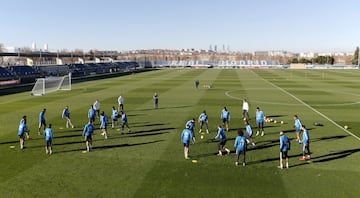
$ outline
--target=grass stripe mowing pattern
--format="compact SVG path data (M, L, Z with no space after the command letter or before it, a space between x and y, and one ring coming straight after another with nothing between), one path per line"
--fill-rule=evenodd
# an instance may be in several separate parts
M360 75L358 71L258 70L161 70L151 72L83 83L73 85L73 91L56 92L42 97L30 97L28 92L0 97L0 155L1 159L0 186L2 197L60 197L69 196L87 197L182 197L189 193L194 197L304 197L353 197L360 193L357 187L360 169L357 163L360 159L359 141L347 134L342 129L335 127L331 120L340 126L347 124L351 133L359 137L357 111L359 104L343 106L311 106L311 104L340 104L360 101L360 91L356 85ZM265 136L255 138L258 148L247 152L248 167L234 167L235 155L216 157L217 143L211 140L216 134L216 126L220 121L220 111L226 105L231 113L230 129L227 146L233 150L233 146L237 128L244 126L241 116L242 98L247 98L250 103L250 116L254 118L256 106L260 106L266 115L278 120L283 120L286 124L270 123L266 125ZM81 128L86 122L87 109L96 99L100 100L102 109L110 116L111 106L116 105L119 94L125 96L125 107L133 133L122 135L116 130L109 129L109 140L104 141L98 128L94 139L94 152L82 154L85 147L81 133ZM279 150L278 135L279 130L288 131L289 138L294 138L292 116L297 113L303 122L310 128L312 158L310 162L297 161L302 148L293 141L290 153L290 170L277 170ZM193 117L197 118L204 108L208 111L210 132L203 140L197 139L196 143L190 146L190 156L199 161L195 164L183 158L183 148L179 137L186 121ZM54 152L53 156L45 156L44 139L36 135L38 114L44 106L48 110L46 116L48 123L52 123L55 131ZM23 114L28 115L30 129L34 139L26 142L27 149L22 152L19 148L17 134L18 122ZM60 118L64 105L69 105L73 122L78 127L74 129L59 129L65 126L65 121ZM159 109L154 111L152 97L155 91L159 94ZM298 104L291 106L268 104L261 101ZM200 79L200 90L196 91L194 84L195 79ZM323 123L324 127L312 126L313 121ZM203 88L202 84L214 84L212 89ZM310 109L305 104L329 118L327 119ZM255 130L255 120L251 119L251 124ZM224 94L230 90L231 98ZM18 190L19 183L25 187ZM272 84L284 90L275 89ZM9 149L12 144L16 149ZM295 96L298 100L288 94Z

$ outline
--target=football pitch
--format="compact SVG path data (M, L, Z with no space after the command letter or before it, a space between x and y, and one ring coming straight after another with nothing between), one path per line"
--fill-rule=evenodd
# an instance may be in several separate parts
M195 70L189 69L154 71L114 78L74 84L71 91L61 91L38 97L30 96L29 92L0 97L0 197L180 197L356 197L360 195L360 129L359 115L360 99L360 72L356 70L222 70L215 69ZM112 105L117 107L117 99L120 94L125 98L124 104L132 132L121 134L118 126L114 129L108 128L109 140L100 135L99 122L97 118L93 152L84 152L86 148L82 131L83 127L87 122L87 111L97 98L101 102L101 108L110 118ZM235 166L234 142L237 128L244 128L242 117L242 101L245 97L249 101L250 107L251 125L256 133L255 118L255 108L260 107L268 118L278 121L265 124L265 136L254 137L258 148L248 150L246 156L247 166ZM190 146L190 160L185 160L180 135L185 126L186 121L198 117L204 109L208 113L210 134L206 134L204 139L199 138L199 123L196 122L196 143ZM217 141L213 141L217 131L217 125L221 122L220 113L225 105L231 113L230 128L227 145L232 151L231 155L217 156ZM295 143L293 114L297 114L310 131L311 160L299 161L303 146ZM39 112L44 108L47 109L46 118L47 123L52 123L54 131L53 155L45 155L45 139L37 134ZM290 162L290 169L278 169L279 161L279 130L284 130L291 139ZM27 115L29 128L33 139L25 142L25 150L20 149L17 131L20 119L23 115ZM66 128L60 113L69 104L72 121L77 128ZM153 96L155 92L159 94L159 109L153 109ZM199 90L195 89L194 83L197 78L200 82ZM317 126L313 123L320 123L324 126ZM212 85L211 89L203 85ZM343 129L346 124L349 128Z

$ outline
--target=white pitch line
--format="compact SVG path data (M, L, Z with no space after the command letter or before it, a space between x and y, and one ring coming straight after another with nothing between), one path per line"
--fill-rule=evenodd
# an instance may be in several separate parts
M343 131L347 133L355 138L360 141L360 137L357 136L344 128L335 122L325 115L315 109L292 94L274 84L267 80L261 77L251 70L252 73L263 80L264 81L272 86L277 89L290 96L310 109L318 114L332 123L336 126L343 130Z

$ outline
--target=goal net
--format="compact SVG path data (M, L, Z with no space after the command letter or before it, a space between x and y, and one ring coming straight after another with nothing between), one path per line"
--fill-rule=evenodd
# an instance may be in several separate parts
M31 95L35 96L39 96L44 95L48 93L54 92L60 90L71 90L71 73L68 74L68 75L60 77L54 77L38 78L32 90Z

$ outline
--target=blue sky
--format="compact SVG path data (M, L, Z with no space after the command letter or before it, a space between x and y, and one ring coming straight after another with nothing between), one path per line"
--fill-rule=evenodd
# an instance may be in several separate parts
M108 50L155 49L203 48L208 49L210 45L217 45L221 49L223 44L230 45L231 50L242 51L269 50L284 50L296 52L307 51L328 52L343 51L352 52L360 43L360 1L356 0L224 0L100 0L0 0L0 42L6 46L29 47L35 42L41 48L46 42L51 49L82 49L87 50L91 49Z

